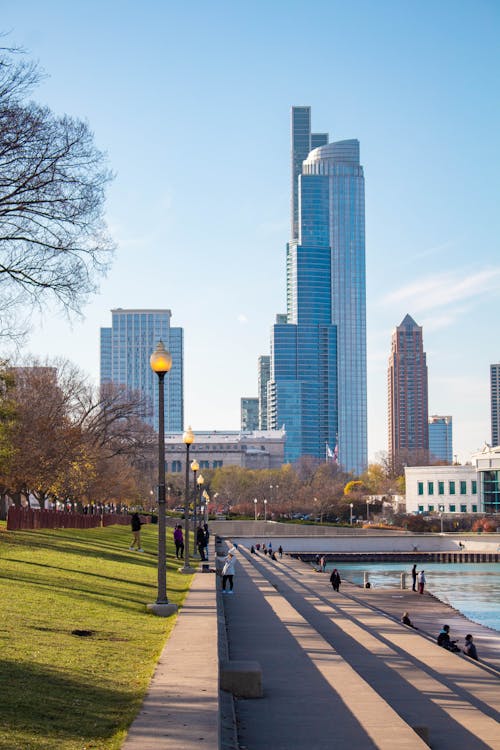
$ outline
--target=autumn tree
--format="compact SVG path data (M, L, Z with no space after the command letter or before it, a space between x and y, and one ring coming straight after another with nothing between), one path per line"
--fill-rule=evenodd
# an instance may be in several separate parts
M104 156L95 146L93 135L86 123L67 115L57 116L48 108L35 103L29 97L42 75L35 63L28 61L16 50L2 49L0 53L0 292L0 336L15 338L23 333L31 309L56 300L68 312L78 312L90 294L96 291L96 280L107 269L113 244L107 233L103 217L105 190L111 178Z

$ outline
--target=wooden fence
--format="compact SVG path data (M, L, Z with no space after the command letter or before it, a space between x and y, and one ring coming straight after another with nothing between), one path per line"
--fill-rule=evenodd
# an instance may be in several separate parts
M38 510L11 506L8 511L7 522L7 530L16 530L70 528L83 529L114 525L130 525L130 515L110 513L100 514L89 514L49 510ZM141 522L146 523L151 521L150 517L141 515Z

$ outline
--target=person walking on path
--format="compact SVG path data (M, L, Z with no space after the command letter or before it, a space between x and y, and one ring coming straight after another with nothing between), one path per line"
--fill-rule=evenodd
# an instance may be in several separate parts
M335 592L339 592L339 589L341 581L340 575L337 569L335 567L332 572L330 577L330 581L332 585L332 587Z
M197 528L196 539L196 543L198 551L201 561L206 561L205 554L205 534L204 530L201 525Z
M424 570L421 570L418 574L418 590L419 594L423 594L426 581Z
M416 592L417 590L417 564L414 564L411 571L412 579L412 590Z
M281 545L280 545L278 549L278 551L280 559L282 558L283 554L283 549Z
M325 556L321 556L320 559L320 572L324 573L325 571L326 564L326 560Z
M182 528L180 524L175 526L173 534L175 546L176 556L177 559L182 559L184 552L184 544Z
M222 594L226 593L226 583L229 582L229 589L228 594L233 594L233 580L235 572L235 560L234 556L236 551L234 547L229 550L222 569Z
M465 644L463 649L463 653L474 660L478 660L478 656L475 644L473 642L473 637L470 633L465 636Z
M139 552L143 552L141 545L141 538L140 534L142 523L138 513L134 513L131 518L132 541L129 549L132 550L136 549Z

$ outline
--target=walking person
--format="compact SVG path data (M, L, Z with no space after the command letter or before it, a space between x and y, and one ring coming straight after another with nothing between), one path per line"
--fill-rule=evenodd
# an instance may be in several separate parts
M228 594L233 594L233 580L235 572L235 560L234 556L236 551L234 547L229 550L229 551L225 559L224 565L222 569L222 594L226 593L226 583L229 583L229 587Z
M196 543L198 551L201 561L205 561L205 534L204 530L201 525L197 527L196 539Z
M324 573L325 572L326 564L326 560L325 556L321 556L320 561L320 572Z
M129 549L132 550L136 549L139 552L143 552L141 545L141 529L142 523L139 515L137 512L132 515L131 520L132 541Z
M411 571L412 579L412 590L416 592L417 590L417 564L414 564Z
M280 559L282 558L283 554L283 549L281 545L280 545L278 549L278 551Z
M421 570L418 574L418 590L419 594L423 594L426 581L424 570Z
M330 581L332 585L332 587L335 592L339 592L339 589L341 582L340 574L336 568L334 568L332 572L330 577Z
M180 524L175 526L173 534L175 546L176 556L177 559L182 559L184 552L184 544L182 528Z

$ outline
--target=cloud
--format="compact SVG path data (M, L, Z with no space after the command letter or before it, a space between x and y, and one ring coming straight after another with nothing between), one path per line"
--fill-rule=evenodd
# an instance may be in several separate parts
M484 297L488 293L500 291L500 268L486 268L471 274L465 269L457 269L439 274L435 274L419 279L384 296L381 301L384 306L402 305L413 313L425 312L440 308L446 308L466 300L470 300L480 295ZM459 307L448 310L448 319L447 324L452 322L462 311Z
M242 313L239 313L237 317L238 322L244 324L248 323L248 319L246 315Z

